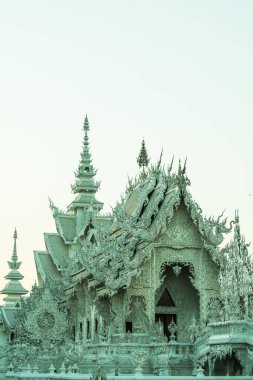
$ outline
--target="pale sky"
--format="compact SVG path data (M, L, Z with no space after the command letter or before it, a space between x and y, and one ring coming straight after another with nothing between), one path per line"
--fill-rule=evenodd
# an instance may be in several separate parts
M192 184L190 190L193 197L202 208L204 215L217 217L224 209L229 219L233 217L235 208L239 208L242 232L248 242L253 241L253 160L252 156L253 124L252 104L253 94L253 2L249 0L208 0L204 1L182 0L37 0L0 0L0 163L2 180L0 203L1 214L0 231L0 284L2 289L6 283L4 277L8 272L7 261L12 253L14 227L18 230L18 254L23 263L20 269L25 276L23 283L29 289L36 278L32 250L44 250L43 232L56 232L48 202L49 195L60 208L65 208L74 197L70 189L79 160L82 143L82 127L84 116L88 114L91 128L90 137L93 160L101 186L97 198L105 203L106 212L118 201L125 188L128 176L134 176L138 171L136 160L143 136L152 162L157 161L163 147L163 164L169 163L175 154L175 160L188 156L188 175Z

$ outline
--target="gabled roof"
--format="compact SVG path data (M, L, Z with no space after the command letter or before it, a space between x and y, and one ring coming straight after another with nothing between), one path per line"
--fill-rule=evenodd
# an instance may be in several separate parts
M7 328L11 330L15 325L15 315L16 309L14 308L10 308L1 306L0 309L1 314L1 318L3 322L7 327Z
M58 229L61 236L66 244L71 244L74 240L76 236L76 215L72 214L60 214L55 217L55 219L56 225Z
M49 254L51 255L53 261L57 268L58 267L65 268L68 264L70 260L69 256L69 252L68 248L59 234L55 233L45 233L44 236L45 243Z
M39 274L43 280L45 282L47 278L56 279L57 279L61 278L61 272L58 270L62 268L57 268L55 264L52 259L51 255L47 252L39 251L34 251L34 256L35 260L36 268Z
M97 215L97 210L93 208L93 204L91 204L89 208L83 211L82 224L78 223L77 220L78 216L76 214L60 212L54 204L50 200L50 206L53 211L53 215L55 220L56 227L59 235L63 240L65 244L70 245L77 242L78 239L85 234L85 232L89 226L92 223L102 229L108 229L112 222L112 218L111 215ZM78 224L80 224L78 228L77 227Z

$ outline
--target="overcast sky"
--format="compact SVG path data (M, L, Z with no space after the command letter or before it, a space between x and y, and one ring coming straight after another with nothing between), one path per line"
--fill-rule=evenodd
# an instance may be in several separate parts
M36 278L32 250L44 250L43 233L56 231L48 202L49 195L60 208L65 208L74 198L69 185L74 182L74 172L77 168L82 144L82 127L84 116L88 114L91 128L90 137L93 160L101 186L97 198L105 203L106 212L119 200L126 187L127 175L134 176L138 171L136 160L143 136L152 162L157 161L162 147L164 164L170 162L173 155L177 159L188 157L188 174L192 184L190 191L207 216L218 216L224 208L229 219L233 218L235 208L239 208L242 230L248 242L253 241L253 160L252 156L253 118L252 110L253 88L253 1L209 0L204 1L182 0L74 0L0 1L0 166L1 170L0 285L4 287L8 270L6 262L12 253L14 227L18 230L18 254L23 263L20 269L25 276L23 283L29 289Z

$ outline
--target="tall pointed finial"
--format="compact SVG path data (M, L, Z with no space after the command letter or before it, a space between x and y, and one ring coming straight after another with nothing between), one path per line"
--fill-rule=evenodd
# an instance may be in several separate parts
M178 173L178 175L181 175L182 173L181 163L181 159L179 159Z
M13 249L12 260L13 262L17 262L18 259L17 252L16 242L17 238L18 237L16 228L15 228L13 237L14 241Z
M144 172L144 169L144 168L148 166L150 160L148 156L146 148L144 138L142 141L142 144L140 152L137 158L137 162L140 168L142 168Z
M89 130L89 123L87 115L87 112L85 117L83 129L87 131Z
M182 175L186 173L186 169L187 157L186 157L183 168L182 169L181 163L181 159L179 159L178 174L178 175Z
M187 156L185 159L183 170L183 172L181 173L185 174L186 172Z
M161 163L163 154L163 150L162 148L161 152L157 167L159 170Z
M89 141L88 132L90 129L87 113L84 120L83 128L84 132L83 145L83 150L81 153L81 160L80 164L84 164L88 165L92 168L93 172L94 170L91 163L91 155L89 151ZM79 171L80 169L80 165L79 166Z
M234 233L235 239L237 240L239 247L241 243L241 234L239 220L239 213L238 209L236 210L235 211L235 224Z
M170 174L173 166L174 159L174 155L173 155L171 163L169 167L168 168L168 174Z
M184 193L186 189L186 187L190 185L190 181L186 174L186 165L187 159L185 160L183 168L182 168L181 164L181 160L179 159L178 171L177 180L178 184L181 189L182 193Z
M95 176L96 172L96 171L93 166L92 163L91 155L89 149L89 141L88 132L90 129L88 118L86 113L83 125L84 136L83 139L83 148L81 154L81 158L77 172L75 173L77 178L81 179L82 178L91 178Z
M84 151L88 151L89 150L89 146L88 131L90 130L89 123L88 119L87 114L86 114L83 126L83 129L85 133L84 136L83 146L84 150L83 148L83 154L84 152Z
M235 211L235 224L239 224L239 211L237 208Z

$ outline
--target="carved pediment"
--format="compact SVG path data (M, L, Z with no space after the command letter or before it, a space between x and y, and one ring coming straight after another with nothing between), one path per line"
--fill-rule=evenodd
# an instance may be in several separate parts
M176 211L175 211L174 215L165 232L158 240L160 244L162 244L173 247L177 248L190 247L195 247L199 248L203 247L203 245L200 234L197 229L192 220L185 206L182 203Z

